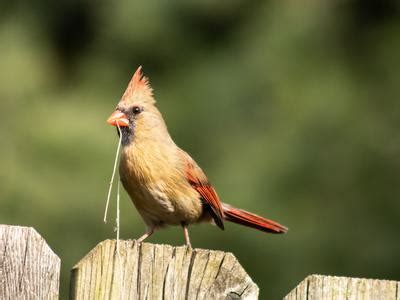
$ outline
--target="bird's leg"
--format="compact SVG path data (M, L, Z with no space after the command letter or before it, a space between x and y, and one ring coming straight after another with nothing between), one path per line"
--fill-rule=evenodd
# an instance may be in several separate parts
M138 239L137 240L138 243L144 242L143 241L154 233L155 229L155 227L153 226L149 226L151 227L148 227L146 232Z
M191 245L189 236L188 225L186 223L182 222L182 226L184 231L185 242L188 247L191 248L192 248Z

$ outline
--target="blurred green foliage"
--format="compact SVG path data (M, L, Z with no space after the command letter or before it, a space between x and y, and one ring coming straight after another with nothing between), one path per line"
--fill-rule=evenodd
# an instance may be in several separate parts
M194 226L191 231L192 243L197 247L232 251L261 288L261 298L279 299L307 275L312 273L394 279L399 280L400 172L400 4L396 1L353 0L349 1L144 1L136 3L129 1L21 1L0 2L0 137L0 223L34 226L62 259L62 298L67 298L70 268L102 239L114 238L113 222L103 225L102 217L117 140L116 130L105 123L138 65L142 65L153 86L159 107L177 144L192 154L209 176L223 200L279 221L291 228L286 236L274 236L229 224L225 232L209 225ZM143 232L145 226L124 193L122 204L122 238L135 238ZM181 228L171 228L155 234L149 241L161 243L183 244ZM112 205L110 220L115 218L115 204Z

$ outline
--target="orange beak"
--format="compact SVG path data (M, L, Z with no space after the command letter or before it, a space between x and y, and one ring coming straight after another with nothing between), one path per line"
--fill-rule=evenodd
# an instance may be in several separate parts
M107 123L111 125L116 126L124 127L129 126L129 121L126 115L118 110L117 110L107 119Z

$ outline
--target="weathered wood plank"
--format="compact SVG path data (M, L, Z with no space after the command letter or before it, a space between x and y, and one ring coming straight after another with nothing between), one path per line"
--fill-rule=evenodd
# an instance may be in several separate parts
M70 299L77 299L257 299L259 290L257 286L246 273L234 256L230 253L226 253L219 251L196 249L191 249L185 246L177 247L166 245L156 245L148 243L139 244L134 241L119 241L119 252L116 251L116 240L107 240L100 243L77 264L72 271Z
M17 226L0 225L0 299L58 299L59 289L60 260L57 255L53 252L42 237L33 228Z
M288 300L314 300L318 299L353 300L359 299L366 300L400 300L400 282L387 280L363 279L332 276L314 275L310 275L304 280L283 299Z

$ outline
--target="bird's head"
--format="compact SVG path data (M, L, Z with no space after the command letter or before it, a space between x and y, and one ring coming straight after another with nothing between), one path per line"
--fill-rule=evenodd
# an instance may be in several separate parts
M107 123L114 126L119 126L122 134L122 145L128 145L138 136L149 136L153 135L157 132L164 131L159 129L166 129L165 124L160 113L155 105L152 89L147 78L142 75L141 66L135 72L115 110L108 119Z

